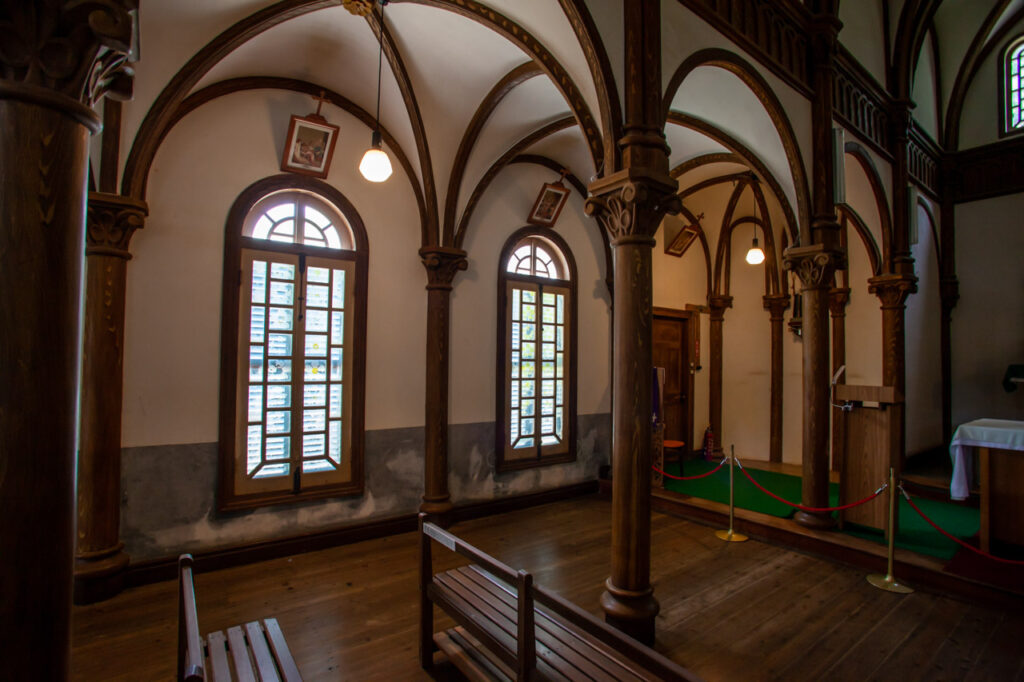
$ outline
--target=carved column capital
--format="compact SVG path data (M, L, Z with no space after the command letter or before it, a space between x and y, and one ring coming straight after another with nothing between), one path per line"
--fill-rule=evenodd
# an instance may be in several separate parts
M890 132L893 142L901 142L905 144L909 137L912 118L912 109L915 103L911 100L906 98L897 98L892 101L892 105L889 108Z
M876 294L882 303L882 309L889 309L902 308L905 304L907 297L912 293L917 293L917 277L911 274L887 274L868 279L869 292Z
M628 242L654 244L654 236L665 214L677 214L681 207L677 193L678 184L672 177L642 168L629 168L596 181L588 188L591 195L585 202L585 212L596 219L609 236L613 245Z
M763 296L763 306L765 310L769 311L770 315L770 320L775 321L781 321L784 316L784 312L789 308L791 301L790 296L785 294L773 294Z
M792 271L800 278L803 290L830 288L835 272L846 268L846 255L844 251L828 249L823 244L815 244L810 246L792 247L786 250L784 254L784 264L786 269Z
M459 272L467 269L468 263L465 251L449 247L432 246L421 248L419 252L428 277L427 290L451 290L455 275Z
M943 311L948 315L955 307L959 300L959 282L956 276L950 277L942 277L939 284L940 298Z
M830 314L834 317L838 317L845 316L845 308L849 303L851 290L847 287L834 287L829 292L829 306Z
M137 30L137 0L81 0L76 2L66 1L28 3L32 8L14 12L8 3L0 6L0 60L4 79L16 83L15 88L20 86L23 94L39 89L57 92L89 107L106 93L122 98L131 97L132 71L128 64Z
M708 304L711 320L719 320L723 319L725 310L732 307L733 297L722 295L712 295L708 297Z
M130 260L131 255L128 249L131 238L135 231L143 227L148 211L147 203L119 195L96 192L89 192L87 208L86 241L86 255L108 255Z

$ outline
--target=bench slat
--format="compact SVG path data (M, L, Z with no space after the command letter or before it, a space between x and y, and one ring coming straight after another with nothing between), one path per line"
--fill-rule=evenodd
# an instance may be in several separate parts
M267 618L263 622L270 645L282 676L286 682L302 682L301 676L288 647L283 634L276 618Z
M515 679L514 671L504 666L494 653L485 647L468 632L460 626L456 626L449 631L450 636L457 643L473 648L479 652L481 664L491 670L495 679L501 680L506 678Z
M476 612L473 606L456 593L441 584L433 583L428 587L432 601L437 604L457 622L468 630L475 637L479 639L489 648L493 649L506 665L513 666L515 662L515 641L513 637L503 630L494 627L483 615Z
M207 653L213 673L213 682L230 682L232 678L229 663L227 657L227 639L222 631L217 631L207 634Z
M510 666L517 662L517 626L515 608L501 612L499 603L488 599L488 595L483 595L471 586L459 581L455 575L450 572L435 576L435 580L460 598L482 615L489 627L489 631L502 638ZM536 669L543 676L549 679L567 679L571 676L559 669L561 661L545 645L541 644L537 646L538 659Z
M259 677L261 682L281 682L277 670L276 665L267 644L266 638L259 622L254 621L244 624L250 650L255 661Z
M487 664L490 662L483 658L483 652L487 650L481 645L475 647L467 640L458 637L454 630L436 633L432 636L434 641L452 664L471 682L490 682L494 680L511 680L512 678L506 675L497 675L497 669Z
M598 681L626 680L632 682L639 682L645 678L626 666L605 647L594 646L549 617L544 611L536 608L536 635L538 643L545 645L548 653L542 654L538 648L538 656L544 656L553 666L561 668L571 678L581 674ZM496 580L491 575L475 566L456 569L466 580L471 580L495 599L504 603L510 608L515 609L516 597L509 587ZM567 668L550 659L554 655L564 660L572 668Z
M243 632L240 626L235 626L228 629L227 633L229 642L229 646L235 666L236 675L238 682L257 682L245 640Z

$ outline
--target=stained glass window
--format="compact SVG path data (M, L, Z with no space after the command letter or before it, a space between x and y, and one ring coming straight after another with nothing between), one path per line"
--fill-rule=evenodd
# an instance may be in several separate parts
M296 190L267 194L253 204L241 226L235 261L239 269L236 396L234 403L236 434L232 460L233 477L230 497L244 498L246 503L261 496L284 502L283 494L300 495L310 491L361 489L353 464L353 433L362 426L354 423L356 347L356 309L366 303L356 292L366 260L355 251L354 232L342 213L324 199L309 192ZM230 238L225 261L230 262Z
M1024 77L1024 39L1020 39L1007 50L1005 65L1006 132L1012 132L1024 130L1024 102L1022 102L1022 81Z
M543 235L527 230L514 236L505 250L499 299L505 310L503 354L504 376L498 378L505 391L499 406L500 414L499 468L513 468L571 459L575 451L571 429L574 360L572 342L575 298L570 273L568 248L561 239L550 233Z

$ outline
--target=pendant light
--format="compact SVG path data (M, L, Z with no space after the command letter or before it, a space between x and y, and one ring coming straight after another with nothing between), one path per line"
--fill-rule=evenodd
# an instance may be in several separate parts
M379 54L377 92L377 105L374 130L372 134L370 148L365 152L359 165L360 172L366 180L377 183L386 181L392 174L392 167L389 157L382 147L382 138L379 125L380 109L380 99L384 26L384 10L387 0L381 0L381 11L379 31Z
M751 248L748 251L745 258L747 263L753 265L761 264L765 259L765 255L758 242L756 234L757 224L757 202L753 183L751 187L753 202L753 212L754 216L753 225L753 240Z

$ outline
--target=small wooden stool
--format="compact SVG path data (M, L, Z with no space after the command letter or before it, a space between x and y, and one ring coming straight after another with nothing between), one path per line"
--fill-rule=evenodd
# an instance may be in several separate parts
M685 443L682 441L666 439L663 442L663 447L665 452L664 463L677 462L681 462Z

